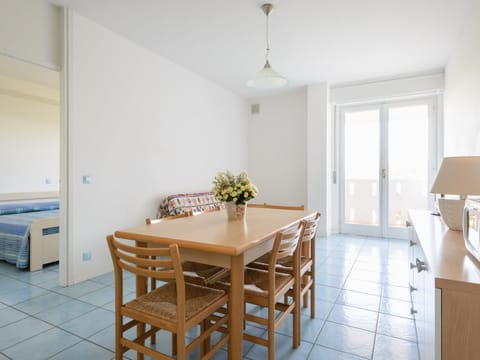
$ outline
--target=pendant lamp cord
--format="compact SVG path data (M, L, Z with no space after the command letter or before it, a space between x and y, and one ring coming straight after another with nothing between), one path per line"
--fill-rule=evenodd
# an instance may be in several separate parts
M267 12L266 17L266 56L265 56L267 63L268 61L269 53L270 49L269 36L269 15Z

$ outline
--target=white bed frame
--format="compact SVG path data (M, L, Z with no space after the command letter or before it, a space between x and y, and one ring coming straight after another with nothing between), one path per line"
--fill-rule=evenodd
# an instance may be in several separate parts
M59 233L54 234L42 235L42 229L59 226L59 217L55 218L50 218L37 220L33 222L30 228L30 243L29 270L34 271L41 270L44 264L54 262L59 260ZM36 192L34 193L0 193L0 202L9 202L23 200L54 199L59 197L59 192Z

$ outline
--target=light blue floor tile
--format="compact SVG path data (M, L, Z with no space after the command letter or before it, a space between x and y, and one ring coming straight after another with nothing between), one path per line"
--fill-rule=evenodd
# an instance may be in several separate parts
M416 342L417 339L414 320L380 313L379 318L378 324L377 333L393 337L401 338L409 341Z
M95 309L95 306L79 301L75 300L71 300L51 309L36 314L36 318L37 317L47 322L57 325L73 319Z
M321 285L339 288L342 288L345 281L346 281L346 277L344 276L331 275L324 273L318 273L316 277L315 278L315 283Z
M53 279L42 282L36 285L39 287L50 290L57 290L63 288L60 284L59 281L58 277L57 279Z
M316 299L317 299L330 302L335 302L341 291L341 289L332 287L315 284L315 293Z
M315 300L315 318L320 319L326 319L334 305L334 303L326 301L320 300L319 301L317 297L317 300ZM303 316L310 316L310 308L302 308L301 312Z
M279 334L275 334L275 359L304 360L308 355L313 346L312 343L302 341L297 349L292 349L292 337ZM248 359L255 360L268 358L268 351L267 347L260 345L255 344L248 353L244 356Z
M348 279L345 283L344 285L344 289L358 292L365 293L372 295L380 296L382 292L382 285L378 283L368 281Z
M10 307L5 307L0 309L0 327L4 326L22 319L28 317L28 314L26 314L15 309Z
M410 291L408 287L393 286L389 285L383 285L382 297L384 297L405 301L410 301Z
M354 280L367 281L376 283L380 284L384 284L386 283L388 278L388 274L379 272L363 270L360 270L353 268L348 277L349 280Z
M92 281L101 283L105 285L115 286L114 285L115 281L115 277L114 272L110 272L98 276L90 280Z
M14 305L17 309L32 315L48 309L56 308L59 305L70 300L68 297L61 295L53 293L46 293L46 294L34 298Z
M0 302L1 300L1 295L6 294L25 288L29 287L29 284L7 277L4 276L0 277Z
M373 311L378 311L380 303L380 297L378 296L357 292L347 290L343 290L339 295L337 299L337 303L361 308L362 309Z
M318 319L313 319L308 316L301 316L301 340L309 342L314 343L323 325L324 320ZM282 324L277 330L277 333L289 336L293 335L293 318L289 317Z
M323 347L324 346L315 345L312 350L307 360L355 360L366 359L361 357L350 354Z
M316 342L319 345L363 357L370 358L373 351L375 333L360 329L333 323L327 321Z
M332 310L328 318L328 321L359 328L370 331L375 332L377 325L378 313L376 312L348 306L339 304L336 304Z
M105 287L105 285L95 282L87 280L77 284L68 287L64 287L54 291L73 298L78 298L89 293L99 289Z
M57 328L53 328L35 336L3 351L7 356L13 359L23 359L36 360L45 359L70 346L81 341L81 339Z
M115 310L115 300L113 300L101 306L105 309L114 312ZM136 296L135 292L132 292L125 295L124 295L123 299L124 303L134 299Z
M115 292L114 288L108 286L103 288L102 288L89 293L78 298L78 300L82 301L98 306L102 306L110 302L114 301L114 292Z
M418 348L416 343L400 339L390 337L378 334L376 338L375 345L375 349L373 357L374 360L382 360L386 359L393 360L415 360L419 359L418 354Z
M59 327L79 336L86 338L114 324L114 314L111 312L103 309L97 308L95 310L59 325Z
M53 280L57 280L58 283L59 276L58 273L53 272L49 271L37 271L33 272L27 271L23 271L14 276L12 273L12 277L16 278L16 279L36 285L43 282Z
M27 286L11 292L6 292L0 295L0 301L6 304L11 305L17 304L24 301L29 300L41 295L47 294L47 290L34 286Z
M381 301L380 312L392 315L408 318L413 318L410 312L411 308L411 303L406 301L397 300L388 298L382 298Z
M10 324L0 328L0 351L2 351L6 348L10 347L22 341L47 330L53 327L52 326L40 320L35 319L31 317L29 317Z
M114 325L111 325L88 338L88 340L98 345L109 349L114 352L115 348L115 329ZM168 342L169 350L171 347L171 337L169 332L164 331L160 331L157 335L157 342L158 344L162 343L162 339L168 337ZM129 339L134 339L136 334L136 327L130 329L125 333L125 337Z
M97 345L91 343L87 341L81 341L75 345L65 350L50 358L50 360L83 360L87 359L96 360L105 360L110 359L114 356L114 352L105 349Z
M316 272L318 273L322 273L331 275L342 276L348 276L348 275L351 270L351 266L347 267L337 267L333 264L331 264L321 263L316 266Z

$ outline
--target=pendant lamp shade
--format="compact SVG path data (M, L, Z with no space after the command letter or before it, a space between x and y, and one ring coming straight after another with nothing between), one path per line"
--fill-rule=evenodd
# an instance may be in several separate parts
M268 3L264 3L261 8L266 16L266 52L265 56L266 60L264 67L257 73L255 77L247 82L247 86L258 89L270 89L283 87L287 85L287 80L276 72L271 66L269 62L269 53L270 49L269 40L269 15L273 8L273 5Z
M250 87L260 89L266 89L283 87L287 84L287 80L281 76L274 70L271 67L267 59L264 68L258 72L254 79L249 80L246 84Z

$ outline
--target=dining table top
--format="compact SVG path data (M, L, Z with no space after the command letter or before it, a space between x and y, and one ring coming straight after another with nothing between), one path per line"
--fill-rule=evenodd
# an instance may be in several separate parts
M160 222L152 224L146 224L126 229L116 231L115 236L120 238L162 244L169 244L176 243L179 247L210 252L224 255L235 256L245 252L262 242L275 236L276 232L287 228L315 214L314 212L299 210L291 210L259 208L248 208L245 219L228 220L226 210L206 212L199 215L179 218L174 220Z

